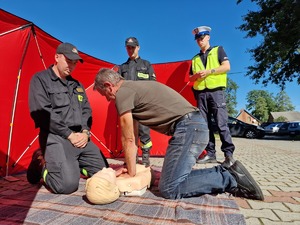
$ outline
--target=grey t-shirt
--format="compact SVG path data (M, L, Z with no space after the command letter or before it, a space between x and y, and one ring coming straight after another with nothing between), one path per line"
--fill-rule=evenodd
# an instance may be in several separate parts
M154 81L127 81L125 80L116 94L116 107L119 114L120 115L130 110L134 119L156 131L164 134L168 134L174 122L187 113L199 110L189 103L186 99L173 89L161 83Z

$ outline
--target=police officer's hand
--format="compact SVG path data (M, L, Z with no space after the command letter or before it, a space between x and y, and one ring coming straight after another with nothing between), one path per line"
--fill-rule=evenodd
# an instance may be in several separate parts
M200 71L196 74L198 78L203 79L207 76L211 74L211 71L209 70L203 70L201 71Z
M79 148L83 148L87 145L89 137L88 136L86 133L71 133L69 137L68 136L68 140L74 145L72 146Z

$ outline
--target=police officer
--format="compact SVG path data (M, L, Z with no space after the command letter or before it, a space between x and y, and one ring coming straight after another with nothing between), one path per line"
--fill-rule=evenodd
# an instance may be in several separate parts
M234 163L233 154L235 147L232 141L231 135L227 124L228 116L226 105L224 89L227 87L227 73L230 69L230 63L226 54L222 46L217 46L211 47L209 43L211 28L206 26L201 26L194 29L192 32L198 45L200 48L200 52L193 57L190 72L190 81L194 82L193 89L194 95L197 102L197 105L206 120L207 120L209 129L209 142L206 148L207 153L204 157L197 160L197 163L212 163L216 162L216 156L214 132L212 121L213 118L216 123L222 144L221 147L225 157L225 161L221 164L226 167L228 167Z
M103 168L108 166L107 161L99 149L90 139L90 133L92 118L90 105L84 88L80 82L71 77L71 73L75 68L78 61L83 62L75 46L69 43L62 43L57 47L54 65L43 71L36 73L32 78L30 83L29 98L29 105L31 117L33 118L36 127L40 128L39 139L40 145L40 149L34 152L32 159L27 171L27 178L29 182L33 184L38 183L42 177L44 182L54 193L61 194L68 194L77 190L81 173L86 176L91 176Z
M157 80L152 66L149 61L141 59L139 55L140 46L136 37L130 37L125 40L125 46L129 57L127 61L120 66L119 67L119 74L127 80L132 80L136 81L141 80ZM150 163L149 157L150 155L150 151L152 147L152 143L150 135L150 129L146 126L139 124L139 133L140 145L142 152L142 164L149 167Z

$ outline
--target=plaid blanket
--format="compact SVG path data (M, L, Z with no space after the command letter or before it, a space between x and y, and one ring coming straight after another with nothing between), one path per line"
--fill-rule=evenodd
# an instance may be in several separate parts
M13 224L26 224L30 225L45 224L49 225L70 224L86 225L93 224L103 224L107 225L122 224L198 224L225 225L246 225L244 217L241 213L234 199L225 194L215 196L211 195L175 200L170 200L162 198L157 189L157 185L159 177L159 169L156 168L154 184L143 196L137 197L121 197L116 201L110 204L104 205L91 205L86 198L84 189L86 180L81 177L79 189L75 193L68 195L58 195L50 193L44 186L38 185L30 185L26 180L26 174L21 174L16 177L20 180L16 182L9 182L0 178L0 224L6 225Z

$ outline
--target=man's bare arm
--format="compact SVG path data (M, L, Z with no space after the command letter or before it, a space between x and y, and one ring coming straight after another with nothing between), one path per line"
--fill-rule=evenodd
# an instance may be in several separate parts
M134 127L137 127L136 122L133 120L131 111L130 111L123 113L120 117L120 122L122 133L121 138L122 142L122 146L125 153L125 160L129 176L135 176L136 172L136 162L137 146L137 142L135 134L138 133L136 132Z

